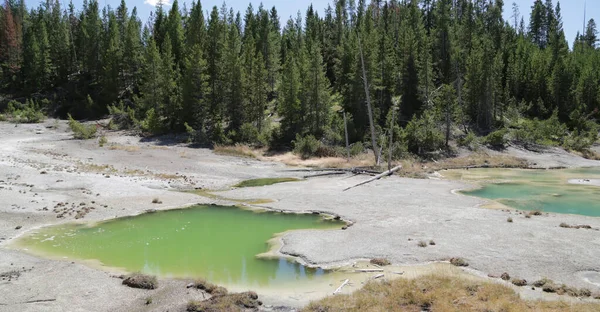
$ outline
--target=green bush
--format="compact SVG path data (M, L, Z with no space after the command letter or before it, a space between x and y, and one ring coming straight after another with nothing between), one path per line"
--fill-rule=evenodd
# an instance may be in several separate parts
M85 139L83 140L94 138L96 135L97 130L96 125L87 125L87 126L73 119L71 115L69 113L68 117L69 119L69 127L73 133L75 139Z
M150 108L146 113L146 117L141 123L141 127L143 131L149 132L153 134L159 134L163 132L163 127L161 119L158 113L157 114L153 108Z
M445 142L443 133L439 128L432 113L425 112L420 118L415 118L409 122L405 129L406 141L410 152L417 155L425 155L427 154L443 148Z
M257 127L256 127L250 123L246 123L242 124L238 132L239 141L242 143L255 144L259 143L259 138L260 134Z
M365 152L365 148L362 142L358 141L360 142L356 142L350 145L350 155L352 156L356 156L361 154Z
M27 99L24 104L13 100L9 102L6 111L7 116L5 116L5 119L10 119L15 122L20 123L38 123L44 120L45 116L42 111L40 105L34 100ZM48 103L44 99L43 104Z
M118 105L108 106L109 115L112 117L109 123L109 128L114 130L123 129L129 129L135 126L138 122L135 116L135 111L130 107L124 107L124 105L121 101Z
M458 146L465 147L469 149L470 150L475 150L477 147L477 136L471 131L469 131L465 136L461 137L458 138L457 142Z
M99 143L99 147L104 147L104 145L108 143L108 142L107 138L103 135L102 135L99 140L98 145Z
M311 158L309 157L317 156L317 152L322 148L322 143L316 139L313 135L307 135L303 137L297 134L296 139L292 141L294 148L294 153L300 155L304 159Z
M556 111L551 117L545 120L540 120L536 119L530 120L521 120L515 124L516 129L511 132L512 139L523 144L535 144L553 146L557 146L562 144L567 133L567 127L559 121Z
M508 141L506 137L509 130L505 129L500 129L489 134L482 139L482 143L486 145L498 148L503 148L506 144Z

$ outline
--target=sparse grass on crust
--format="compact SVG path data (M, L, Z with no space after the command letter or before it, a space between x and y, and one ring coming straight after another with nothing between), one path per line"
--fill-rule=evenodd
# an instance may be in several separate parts
M193 301L189 302L186 311L191 312L231 312L256 311L262 304L262 302L258 300L258 296L255 292L249 291L250 292L236 293L224 295L214 296L207 300L201 301Z
M545 312L570 311L579 311L584 312L600 310L600 304L569 303L562 301L525 301L509 287L495 283L475 282L466 279L453 277L442 277L431 275L410 280L402 278L390 281L370 282L361 289L351 294L331 296L316 302L312 302L301 311L306 312L328 311L369 312L391 311L389 312L411 311L501 311L512 312L533 311Z
M158 288L158 281L156 277L137 273L128 276L123 280L123 284L130 287L134 288L147 289L154 289Z
M111 145L109 148L109 150L120 150L130 152L135 152L140 150L141 149L140 146L130 145Z

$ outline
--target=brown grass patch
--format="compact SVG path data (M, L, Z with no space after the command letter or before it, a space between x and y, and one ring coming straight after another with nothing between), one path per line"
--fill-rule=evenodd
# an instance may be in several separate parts
M158 281L156 277L137 273L125 277L122 284L133 288L148 289L154 289L158 288Z
M532 311L548 312L553 311L596 311L600 308L599 304L570 303L561 301L550 302L540 301L533 302L524 300L509 287L495 283L483 282L474 282L466 279L434 276L430 275L414 279L397 279L392 281L370 282L361 289L349 295L340 295L332 296L310 304L302 311L306 312L341 311L355 312L414 311L499 311L511 312Z
M249 309L253 311L257 310L262 304L262 302L258 300L258 295L254 292L249 292L237 293L224 295L214 296L207 300L203 301L193 301L188 303L187 310L189 312L239 312L246 311Z
M218 145L214 146L213 152L216 154L222 155L239 157L248 158L257 158L261 154L260 150L256 150L246 145L238 144L232 146L228 146Z
M565 228L580 229L580 228L585 229L591 229L593 228L589 225L570 225L564 222L559 225L561 228Z

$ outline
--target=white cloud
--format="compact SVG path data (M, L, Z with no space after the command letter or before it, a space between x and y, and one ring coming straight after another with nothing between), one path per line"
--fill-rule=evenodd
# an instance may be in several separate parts
M154 6L158 5L159 2L162 2L163 6L169 6L171 5L171 1L169 0L144 0L144 3L149 5Z

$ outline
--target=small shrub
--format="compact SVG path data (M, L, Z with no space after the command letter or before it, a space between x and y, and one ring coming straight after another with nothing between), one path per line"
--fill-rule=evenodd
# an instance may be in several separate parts
M359 141L350 145L350 155L352 156L356 156L364 153L365 152L365 148L362 142Z
M83 139L85 140L93 138L96 136L97 129L95 125L89 125L87 126L73 119L71 115L70 114L68 115L69 121L69 126L71 130L73 133L75 139Z
M152 297L147 297L145 300L145 304L148 305L152 304L153 300Z
M513 278L511 282L512 282L513 285L518 286L525 286L527 285L527 281L525 279L521 279Z
M467 261L465 259L456 257L458 258L452 258L450 259L450 263L455 266L461 267L465 267L469 265Z
M137 273L127 276L123 281L123 285L125 285L133 288L146 289L156 289L158 286L158 281L156 277Z
M507 272L503 272L505 273L502 273L500 277L503 280L508 281L510 280L510 276Z
M8 119L4 114L0 114L0 121L7 121Z
M508 223L513 223L513 221L512 217L509 217L507 220Z
M322 143L316 139L313 135L307 135L303 137L297 134L296 139L292 141L294 148L294 153L300 155L304 160L317 155L317 153L322 146Z
M388 259L382 258L373 258L375 259L371 259L370 262L372 264L380 266L386 266L391 264L391 263Z
M427 247L428 245L426 241L419 241L418 244L419 247Z
M162 201L158 198L154 198L152 201L153 204L162 204Z
M436 245L435 241L431 240L429 241L429 245L433 246Z
M562 222L559 226L562 228L571 228L571 226L566 223Z
M482 143L489 146L497 148L503 148L506 144L508 141L506 137L508 131L505 129L500 129L489 134L485 137L482 139Z
M107 138L103 135L102 135L99 140L98 145L99 143L99 147L104 147L104 145L108 143Z
M241 126L238 133L239 141L239 142L243 143L254 144L252 145L260 143L259 138L260 134L257 127L250 123L245 123L241 125Z
M475 150L477 146L477 136L471 131L469 131L465 136L458 138L457 142L458 146L464 147L469 149L470 150Z

